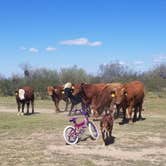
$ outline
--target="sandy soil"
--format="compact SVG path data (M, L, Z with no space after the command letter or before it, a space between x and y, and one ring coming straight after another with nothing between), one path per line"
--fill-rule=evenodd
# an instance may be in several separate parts
M34 133L27 138L23 140L25 146L27 143L27 146L37 144L43 144L45 148L41 150L51 163L53 163L49 165L78 165L81 161L82 163L81 165L96 165L101 166L120 165L134 165L138 166L143 165L166 165L166 158L165 133L162 137L158 131L153 134L151 131L145 131L143 128L141 132L138 132L133 129L136 126L133 124L129 124L125 126L119 126L117 121L115 124L115 128L112 135L116 136L116 142L106 147L102 141L101 136L97 141L93 141L89 139L80 142L76 145L71 146L69 145L65 145L61 132L57 133L50 134L42 133ZM0 107L0 112L10 112L17 113L17 109L13 109L2 107ZM39 113L54 113L54 110L48 109L36 109L35 111ZM148 121L143 121L136 124L141 123L141 125L144 123L148 124ZM124 131L129 126L132 131ZM56 116L63 116L67 113L61 113ZM163 118L163 116L157 115L159 118ZM59 160L57 159L60 155L61 157ZM82 162L83 161L88 161L86 162ZM47 165L47 161L45 164ZM151 117L155 118L154 116Z

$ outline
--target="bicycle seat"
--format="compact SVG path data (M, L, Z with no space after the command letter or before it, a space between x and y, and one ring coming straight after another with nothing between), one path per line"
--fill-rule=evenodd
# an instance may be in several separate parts
M70 122L74 122L75 124L77 117L74 117L69 120Z

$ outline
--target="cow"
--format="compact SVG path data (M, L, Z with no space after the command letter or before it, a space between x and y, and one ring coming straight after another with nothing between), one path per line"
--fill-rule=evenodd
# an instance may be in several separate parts
M26 113L28 116L29 112L29 107L31 102L32 112L33 115L34 113L34 91L32 87L28 86L23 86L25 87L22 87L15 91L16 101L18 109L18 113L16 114L21 115L19 114L24 115L24 109L26 103L27 106L27 111ZM21 111L20 113L20 109L21 107Z
M59 106L59 102L62 100L64 100L66 104L65 106L65 110L66 112L69 104L69 100L67 96L65 96L65 94L63 92L63 86L59 85L60 86L48 86L47 88L47 92L49 96L51 96L53 103L54 101L55 108L55 112L60 112Z
M109 114L105 114L100 121L100 129L102 134L102 138L105 144L105 145L109 145L113 140L112 137L113 139L112 135L113 123L114 122L112 114L108 113Z
M84 104L87 105L92 105L90 104L94 103L94 101L99 92L107 85L104 83L95 84L91 84L81 83L83 84L74 85L73 95L75 96L76 95L80 95ZM95 115L95 112L94 113Z
M141 114L142 112L142 107L145 94L144 88L144 84L142 82L135 80L137 81L128 82L130 83L125 83L121 88L116 91L114 91L114 103L122 105L123 113L124 113L122 122L127 122L132 119L132 110L134 109L133 123L134 122L137 120L141 120L143 119ZM126 118L126 110L128 107L128 118ZM138 118L137 117L137 113L139 113Z
M71 111L72 111L75 105L80 104L81 104L82 108L82 109L86 109L88 112L89 108L84 102L83 103L82 97L80 93L73 95L74 85L72 85L72 84L68 82L68 84L67 82L64 86L64 92L65 96L67 96L70 100L72 104L71 109L69 112L69 117L71 115ZM76 84L75 86L77 86Z
M95 113L98 114L97 116L101 114L102 114L103 110L113 112L114 115L115 111L115 106L113 101L114 97L114 91L116 91L116 90L121 88L123 85L120 83L116 83L117 82L113 83L109 83L105 84L104 88L100 90L100 91L94 99L92 103L92 108ZM117 110L118 114L121 107L121 105L119 104L116 105Z
M75 88L73 94L78 94L80 93L85 103L91 105L92 113L93 111L93 115L96 119L103 111L104 110L108 110L112 111L114 109L112 104L111 104L113 97L112 98L112 93L115 88L120 87L123 85L119 83L108 83L110 84L103 83L99 83L97 84L82 84L78 86L75 86Z

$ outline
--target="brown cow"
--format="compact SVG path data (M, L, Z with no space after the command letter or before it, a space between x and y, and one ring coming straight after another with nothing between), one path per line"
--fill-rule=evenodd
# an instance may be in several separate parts
M105 84L104 88L100 90L100 91L94 99L92 103L92 108L93 110L96 114L96 116L100 115L103 111L103 110L107 111L107 110L111 112L111 113L115 111L113 102L114 96L114 91L116 91L116 90L121 88L123 85L120 83L108 83L110 84ZM117 111L119 112L120 107L119 105L115 106L117 107Z
M102 110L108 109L112 111L113 109L112 105L111 104L113 98L112 96L112 92L117 88L119 88L123 85L119 83L112 83L108 84L102 83L98 83L100 84L82 84L77 87L76 85L74 91L73 95L74 94L76 94L80 93L82 97L83 98L85 103L91 105L91 107L95 117L97 117L104 111Z
M63 92L63 86L53 86L55 87L51 86L48 86L47 89L48 95L51 96L53 103L54 101L55 107L55 112L60 112L59 105L60 100L64 100L66 104L65 109L66 112L69 104L69 100L68 97L65 96Z
M100 92L106 85L105 83L93 84L87 84L81 83L83 84L75 85L74 84L74 89L73 94L74 96L80 94L80 95L82 98L83 103L86 105L92 105L90 104L94 103L96 97ZM94 113L95 115L95 112Z
M113 117L111 114L107 114L103 116L100 122L100 127L102 135L102 138L105 144L106 145L110 144L112 141L113 136L112 138L113 120L114 122Z
M134 113L133 122L137 121L135 120L139 120L143 119L141 114L142 110L142 108L144 97L145 92L144 91L144 86L142 82L138 81L133 81L128 83L127 83L123 85L123 86L120 90L116 91L115 90L115 95L114 102L117 104L122 104L123 111L124 113L123 122L125 122L132 118L132 109L134 109ZM126 110L128 107L128 119L126 119ZM137 112L139 112L139 115L137 119L137 116Z
M22 110L21 115L25 114L24 113L24 111L25 103L27 106L27 113L26 113L28 116L29 112L29 106L31 102L32 112L33 115L34 111L34 92L33 88L32 88L28 86L25 86L15 91L17 105L18 107L18 115L20 115L20 107ZM22 109L21 107L22 105Z

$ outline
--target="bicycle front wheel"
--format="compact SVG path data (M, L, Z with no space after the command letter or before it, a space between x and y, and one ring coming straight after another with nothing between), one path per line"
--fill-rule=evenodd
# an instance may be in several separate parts
M94 123L90 121L88 124L88 128L91 136L91 138L95 140L98 139L99 135L98 129L97 128Z
M63 134L63 136L65 140L66 143L72 145L77 143L78 141L78 135L77 135L74 127L72 126L68 126L64 129Z

